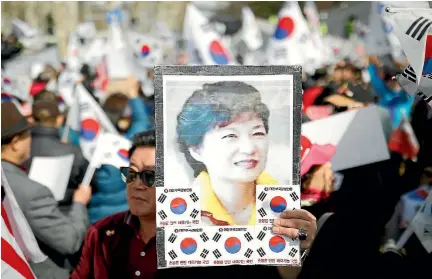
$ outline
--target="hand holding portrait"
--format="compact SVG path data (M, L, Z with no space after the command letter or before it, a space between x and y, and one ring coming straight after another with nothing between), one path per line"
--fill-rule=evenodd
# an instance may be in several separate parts
M299 238L299 233L302 229L306 234L306 239L300 241L301 249L308 249L312 243L315 237L317 229L316 218L309 212L300 208L295 210L289 210L282 212L279 218L274 221L273 226L273 233L286 236L290 238Z

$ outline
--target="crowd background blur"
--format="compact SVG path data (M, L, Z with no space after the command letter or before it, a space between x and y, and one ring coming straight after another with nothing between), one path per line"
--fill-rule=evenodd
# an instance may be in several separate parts
M432 37L430 28L419 44L400 37L398 30L414 23L416 17L423 16L423 24L429 28L432 18L429 2L220 2L88 2L2 2L2 218L4 194L14 195L42 252L51 260L50 269L58 268L56 275L39 278L62 278L76 266L87 225L127 209L126 186L121 177L119 168L126 165L130 139L138 132L155 129L153 65L184 65L301 65L303 70L302 144L302 206L319 218L326 217L303 268L299 278L364 278L372 273L383 278L418 278L427 274L432 252L431 194L432 174L432 86L427 82L432 70ZM31 263L45 260L37 253L29 253L28 244L17 241L34 272L42 275ZM395 13L386 13L385 8L419 8L403 20ZM32 138L31 145L26 141L30 134ZM2 264L7 263L2 251ZM69 178L60 184L61 177ZM26 187L40 190L27 191Z

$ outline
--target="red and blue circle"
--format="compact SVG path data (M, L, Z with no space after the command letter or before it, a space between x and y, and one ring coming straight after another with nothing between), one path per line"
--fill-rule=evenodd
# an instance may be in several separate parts
M226 251L231 254L235 254L239 252L241 249L241 244L240 240L236 237L230 237L226 239L224 246Z
M283 197L279 196L276 196L272 198L270 202L270 207L272 211L276 213L280 213L284 211L285 210L287 206L287 202L286 201Z
M229 63L229 59L228 55L226 51L219 41L215 40L213 40L210 44L209 49L210 47L210 53L213 60L219 65L225 65Z
M121 159L122 159L127 162L129 162L129 154L128 150L124 149L119 149L117 153Z
M5 93L1 93L1 102L11 102L12 100L12 98L9 94Z
M99 122L92 118L86 118L88 119L84 119L81 123L81 130L80 135L84 140L91 141L96 138L100 130L100 127Z
M146 44L145 44L141 46L141 56L143 57L147 57L150 53L151 49L149 48L151 47Z
M293 34L295 25L294 22L294 20L290 17L286 16L281 18L280 18L273 36L275 40L282 40L287 38Z
M423 71L423 75L432 74L432 35L428 35L426 40L425 53Z
M283 251L285 249L286 245L286 243L284 239L280 236L273 236L269 241L269 247L271 251L275 253L279 253Z
M177 215L181 215L182 214L186 211L187 207L187 204L185 200L181 198L175 198L171 201L170 206L170 208L173 213Z
M180 246L180 248L183 253L187 255L190 255L196 252L197 248L197 242L192 238L185 238L181 241Z

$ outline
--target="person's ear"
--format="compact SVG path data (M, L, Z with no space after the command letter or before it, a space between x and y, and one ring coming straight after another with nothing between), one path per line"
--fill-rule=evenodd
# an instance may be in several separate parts
M14 136L14 137L10 143L10 146L11 150L15 152L19 150L19 146L20 136L18 135L16 136Z
M189 150L190 155L197 161L202 163L201 147L197 146L199 147L190 147Z

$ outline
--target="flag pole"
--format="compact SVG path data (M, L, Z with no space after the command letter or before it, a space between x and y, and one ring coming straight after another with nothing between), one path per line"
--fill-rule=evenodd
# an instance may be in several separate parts
M407 12L428 12L432 13L432 9L430 8L399 8L387 7L386 6L385 11L389 13Z

